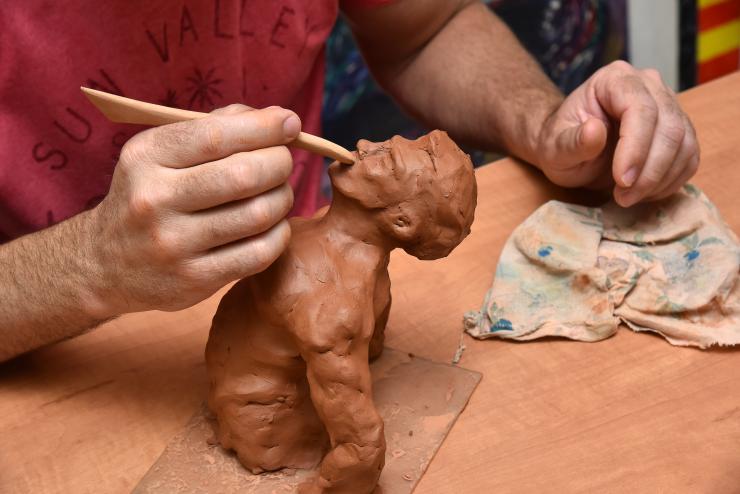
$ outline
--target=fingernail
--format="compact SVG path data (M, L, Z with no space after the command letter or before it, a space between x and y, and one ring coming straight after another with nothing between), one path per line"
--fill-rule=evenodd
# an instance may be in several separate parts
M625 187L630 187L635 181L637 177L638 172L637 167L633 166L626 171L622 176L622 181Z
M291 115L285 119L283 126L284 132L285 137L292 139L298 136L300 129L300 121L296 115Z
M637 195L636 191L627 191L619 195L620 199L619 203L624 207L630 207L636 203Z

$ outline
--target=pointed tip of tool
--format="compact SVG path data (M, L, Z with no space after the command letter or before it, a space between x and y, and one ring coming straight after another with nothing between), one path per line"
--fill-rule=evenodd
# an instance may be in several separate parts
M341 148L340 152L334 157L341 163L348 165L354 165L356 161L356 157L355 154L344 148Z
M95 90L83 86L79 86L82 92L90 101L94 102L94 98L96 97Z

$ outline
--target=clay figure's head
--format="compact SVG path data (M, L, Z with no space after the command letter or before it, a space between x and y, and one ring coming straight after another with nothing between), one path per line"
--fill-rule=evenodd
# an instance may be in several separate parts
M446 256L469 234L477 198L477 188L471 159L442 131L436 130L413 141L397 136L378 144L363 140L357 143L357 159L354 165L332 164L329 170L335 195L339 194L353 201L368 212L368 217L392 243L419 259L435 259Z

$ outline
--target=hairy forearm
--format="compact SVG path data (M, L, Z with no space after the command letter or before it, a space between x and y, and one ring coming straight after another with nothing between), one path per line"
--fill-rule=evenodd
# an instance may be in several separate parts
M455 138L484 149L504 150L529 161L536 162L534 149L542 123L562 102L563 96L542 71L535 60L528 54L505 24L480 3L476 2L463 6L417 51L401 60L386 57L369 49L364 52L378 80L410 113L431 127L447 129Z
M0 352L0 362L25 352L78 334L97 325L108 318L97 299L96 287L100 282L102 275L99 265L93 261L92 240L96 234L88 217L95 212L86 212L45 230L19 238L0 247Z

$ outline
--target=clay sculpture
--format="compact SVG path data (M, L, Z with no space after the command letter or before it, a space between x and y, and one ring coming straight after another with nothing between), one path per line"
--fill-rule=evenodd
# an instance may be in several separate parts
M443 131L434 131L414 141L397 136L380 143L358 141L354 166L335 162L328 168L333 188L333 204L310 219L291 218L292 238L288 248L268 270L240 281L223 297L215 316L205 352L210 384L208 404L217 421L216 438L224 448L234 450L243 466L254 473L288 468L319 468L316 476L299 488L302 493L372 493L384 464L385 444L382 419L373 404L369 361L381 354L391 301L388 267L390 252L397 247L422 260L445 257L469 234L476 203L476 185L472 162Z

